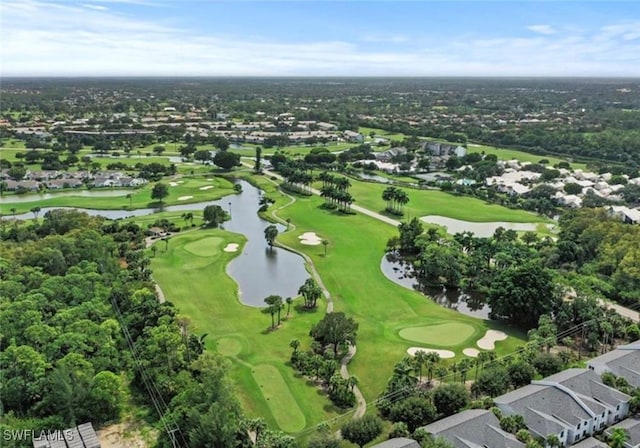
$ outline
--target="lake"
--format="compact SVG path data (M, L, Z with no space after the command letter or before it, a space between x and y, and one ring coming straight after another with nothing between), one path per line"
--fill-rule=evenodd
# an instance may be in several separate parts
M223 224L224 229L245 235L247 240L242 252L227 265L227 272L239 285L240 301L246 305L260 307L265 306L263 299L271 294L280 295L284 298L297 296L298 289L309 276L305 268L304 259L299 255L277 247L269 250L264 237L264 230L270 223L258 217L259 202L261 191L245 181L240 181L243 193L228 196L218 200L164 207L163 211L194 211L203 210L206 205L219 205L225 210L231 212L231 219ZM129 217L151 215L161 210L150 208L131 210L106 210L82 209L70 207L43 207L40 212L40 216L53 209L75 209L93 216L103 216L110 219L120 219ZM17 219L33 219L33 212L16 215ZM285 231L286 227L278 224L279 232Z
M134 189L128 190L94 189L89 190L80 187L78 190L54 193L30 194L3 196L1 200L4 204L32 202L42 200L52 199L59 197L67 197L71 196L80 197L124 197L128 194L133 193Z
M524 231L536 231L538 224L534 223L493 222L472 222L454 219L442 216L434 215L430 215L419 218L423 221L430 224L435 224L446 227L449 234L461 233L466 231L470 231L477 237L487 237L492 236L497 228L502 227L507 230Z
M439 288L422 286L412 277L410 268L406 264L399 261L395 261L387 255L382 257L381 266L381 270L386 277L395 283L408 289L415 290L424 294L429 298L444 307L455 310L463 314L484 319L489 319L489 315L490 309L486 303L484 298L481 294L475 293L467 293L457 288Z

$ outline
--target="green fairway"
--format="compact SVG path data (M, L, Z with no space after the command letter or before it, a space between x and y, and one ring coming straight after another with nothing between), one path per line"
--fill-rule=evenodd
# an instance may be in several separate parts
M457 346L468 340L476 334L476 328L468 324L456 322L452 322L444 324L427 326L413 327L402 329L399 333L400 337L405 339L430 345L446 347Z
M255 380L259 385L263 396L266 401L278 425L282 430L292 433L298 432L304 429L306 425L305 417L278 369L272 365L266 364L261 364L254 367L252 373Z
M190 318L197 334L207 333L206 345L209 350L217 350L231 361L231 374L244 410L251 417L262 417L271 427L279 427L285 431L296 432L337 415L333 406L316 388L297 376L296 371L287 365L291 352L289 341L299 339L305 349L309 343L308 332L312 325L323 316L325 305L323 301L316 312L297 312L294 305L288 318L284 311L282 325L275 331L267 331L271 321L269 316L260 309L243 305L238 300L237 284L226 274L227 264L241 253L246 237L219 229L204 229L173 235L167 252L161 243L157 255L150 259L155 278L167 299L176 305L181 314ZM240 243L238 252L224 252L223 248L230 243Z
M4 215L10 214L11 208L16 208L16 213L25 213L35 206L44 207L76 207L80 208L116 210L121 209L129 210L142 208L157 207L158 203L151 199L151 193L154 183L152 182L142 187L130 190L131 198L125 196L109 197L100 197L80 196L82 190L76 190L79 196L59 196L48 199L38 200L37 196L27 195L22 197L34 197L35 201L16 203L3 203L0 207L0 212ZM232 183L224 178L209 176L211 177L185 178L179 179L175 182L168 180L161 181L169 186L169 196L162 201L164 205L186 204L219 199L234 192ZM96 191L108 191L108 189L96 189Z
M492 222L496 221L513 222L549 222L546 218L524 210L511 209L495 204L489 204L479 199L466 196L457 196L437 190L421 190L409 188L405 188L410 200L409 204L405 208L405 217L419 217L427 215L438 215L471 222ZM387 187L386 185L368 182L362 182L350 178L352 185L350 192L355 197L355 204L362 206L376 212L383 212L386 204L382 197L382 193Z
M200 240L189 243L184 245L184 249L189 252L197 256L204 257L212 257L222 249L221 244L223 239L219 237L208 237Z
M538 155L517 150L502 148L498 148L491 146L469 143L467 149L469 153L478 153L483 152L486 154L494 154L501 160L511 160L515 159L524 162L538 163L540 160L545 159L549 160L551 166L563 161L567 162L567 159L545 155ZM569 162L573 169L586 169L586 163Z
M297 197L297 202L276 212L283 219L290 218L297 231L280 234L278 240L306 254L311 258L333 298L335 311L343 311L354 318L359 325L357 340L357 354L349 365L349 370L359 378L361 388L367 400L375 399L383 390L392 372L394 364L405 356L407 348L413 345L398 334L402 329L413 327L426 327L447 324L456 324L467 331L466 335L460 335L456 344L449 347L460 354L463 348L475 346L476 340L489 328L501 329L512 336L496 345L498 355L511 352L526 338L524 334L499 324L470 317L442 307L418 293L399 286L385 277L380 270L380 260L384 254L386 240L398 232L394 227L363 215L339 215L318 207L324 202L320 197ZM322 246L304 246L297 237L303 232L315 232L328 240L329 244L326 257ZM289 201L276 191L274 186L262 177L253 177L253 182L261 186L277 203L269 210L274 210Z

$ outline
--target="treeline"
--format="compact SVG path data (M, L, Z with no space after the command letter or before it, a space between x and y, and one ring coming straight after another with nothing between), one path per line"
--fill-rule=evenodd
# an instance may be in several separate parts
M74 211L56 210L47 213L40 223L8 225L3 220L0 298L0 374L3 378L0 396L3 413L2 429L55 430L90 421L96 426L118 422L132 403L144 403L159 432L158 447L253 446L292 446L293 441L279 433L265 429L263 422L245 419L227 376L228 365L219 355L205 351L204 338L171 303L158 301L150 275L149 260L144 253L144 231L136 225L106 221ZM249 437L248 430L257 426L263 429L254 445ZM3 446L31 446L31 442L10 442L5 439Z
M470 232L459 233L448 239L437 227L425 229L417 218L399 225L399 235L389 239L387 246L391 259L404 263L420 286L446 285L485 293L493 316L507 319L529 327L534 326L542 314L554 312L559 309L563 292L558 284L571 285L581 294L592 296L603 296L629 304L636 304L640 296L640 227L625 224L608 216L603 209L583 209L567 212L560 220L560 232L557 242L548 237L540 239L535 232L526 232L520 238L515 231L498 228L492 237L477 237ZM517 289L519 294L512 294Z

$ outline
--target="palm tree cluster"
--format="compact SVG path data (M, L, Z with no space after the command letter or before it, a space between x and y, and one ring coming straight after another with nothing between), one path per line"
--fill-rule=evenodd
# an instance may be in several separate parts
M271 329L273 330L280 325L281 319L281 311L284 307L284 301L282 297L278 295L270 295L263 300L267 305L265 312L271 314ZM274 320L274 317L277 313L277 326Z
M314 179L309 167L302 163L297 163L295 164L289 163L283 165L279 170L283 177L284 177L286 186L296 191L309 195L311 194L311 185Z
M317 305L317 301L322 295L322 290L313 278L308 278L303 285L299 288L298 293L304 298L305 308L315 308Z
M382 199L386 201L386 206L385 210L392 214L402 216L404 207L409 201L409 197L407 193L403 190L394 186L390 186L383 191L382 195Z
M325 200L325 208L338 208L343 211L347 212L354 201L353 196L347 191L351 186L349 179L341 176L334 176L327 172L323 172L317 178L323 182L321 189L321 195Z
M311 351L307 352L298 350L300 343L297 339L293 339L289 344L293 351L291 357L292 364L300 373L323 383L326 387L330 398L334 404L342 408L346 408L354 405L356 400L353 390L357 383L357 379L352 376L346 379L341 376L339 372L339 364L330 350L321 354L316 352Z

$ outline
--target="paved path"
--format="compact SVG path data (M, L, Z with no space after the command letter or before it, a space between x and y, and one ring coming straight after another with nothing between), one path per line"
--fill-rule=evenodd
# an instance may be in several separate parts
M636 311L615 303L605 301L601 299L598 299L599 303L607 308L611 308L615 310L619 314L624 317L628 318L635 322L640 322L640 314Z
M324 284L312 260L307 255L277 241L277 245L302 256L309 267L312 275L322 290L327 302L327 313L333 313L333 300L328 290ZM366 401L358 386L354 386L353 391L356 398L356 409L352 418L360 418L366 413L367 405ZM343 378L347 379L351 376L348 371L348 364L356 353L357 349L355 345L349 345L348 352L340 361L340 373ZM290 202L279 207L272 212L272 216L282 223L285 223L295 229L295 225L286 223L287 222L276 214L278 211L287 207L296 202L296 198L281 190L281 193L289 198ZM272 176L282 179L280 175L268 171L264 171L265 175ZM278 186L277 182L270 179L268 180ZM315 194L319 194L319 191L313 189Z

